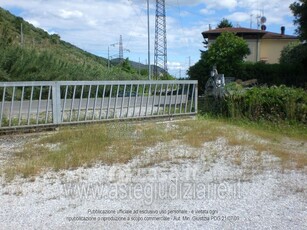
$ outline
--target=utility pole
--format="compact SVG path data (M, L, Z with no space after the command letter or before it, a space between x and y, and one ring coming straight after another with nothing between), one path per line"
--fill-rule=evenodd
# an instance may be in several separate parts
M23 25L21 22L21 31L20 29L21 37L21 45L23 48L24 42L24 38L23 29Z
M156 5L155 26L155 40L154 61L154 74L157 79L160 74L159 70L163 69L163 75L167 73L167 49L166 28L166 19L165 4L165 0L156 0Z
M120 35L119 44L119 59L123 59L123 46L122 35Z
M110 68L110 60L111 62L110 57L111 59L110 54L110 47L109 49L110 46L115 47L115 45L118 45L118 43L115 43L108 45L108 71Z
M250 29L252 29L253 18L253 14L250 14Z
M108 47L108 71L110 68L110 55L109 52L110 54L109 49L109 45Z
M141 69L140 71L141 67L141 63L140 58L139 56L139 61L138 68L139 76L141 73Z

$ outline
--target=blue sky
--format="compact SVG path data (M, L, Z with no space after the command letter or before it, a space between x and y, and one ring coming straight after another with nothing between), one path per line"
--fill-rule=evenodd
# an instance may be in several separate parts
M124 48L131 50L124 53L124 57L147 64L147 0L141 0L17 0L0 0L0 6L14 14L23 18L38 27L42 28L50 33L58 33L62 39L99 56L108 57L108 46L112 57L118 55L118 46L110 46L110 44L118 43L120 35L122 35ZM293 16L288 6L295 0L225 0L221 1L199 0L166 0L168 63L168 68L171 74L177 77L184 77L188 67L198 61L200 56L200 49L203 49L203 39L201 33L209 29L209 23L213 29L223 18L227 18L235 26L257 28L257 16L261 15L267 18L266 26L268 31L280 33L280 26L286 26L286 34L293 35L296 28L293 24ZM149 0L150 4L151 61L153 62L155 15L155 0Z

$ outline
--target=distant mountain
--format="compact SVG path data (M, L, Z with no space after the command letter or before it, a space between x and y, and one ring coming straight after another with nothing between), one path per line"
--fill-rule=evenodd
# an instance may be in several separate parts
M128 59L131 66L135 71L140 72L145 71L147 74L148 70L148 65L143 64L138 62L132 61ZM115 59L110 60L110 63L114 66L118 66L126 60L126 59L115 58ZM164 73L168 74L162 68L158 67L158 72L162 74ZM151 65L151 68L152 72L153 72L155 65Z
M148 65L147 65L137 62L129 60L129 62L132 68L134 68L136 70L148 70ZM124 61L126 60L124 59L117 58L110 60L110 61L113 66L117 66L123 62ZM153 64L152 67L153 69Z
M146 79L146 76L142 76L136 73L124 71L119 67L108 69L107 59L94 55L79 48L61 39L60 35L54 34L51 35L42 29L36 27L19 17L14 16L10 12L0 8L0 81L13 81L36 80L117 80L140 79Z

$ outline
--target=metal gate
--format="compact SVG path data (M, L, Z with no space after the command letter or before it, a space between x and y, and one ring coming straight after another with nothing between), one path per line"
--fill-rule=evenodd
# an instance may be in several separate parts
M197 86L197 81L174 81L62 81L50 82L46 81L42 82L0 82L0 129L4 129L20 127L30 127L78 123L117 119L127 119L153 117L159 117L185 115L195 115L197 112L197 99L198 95Z

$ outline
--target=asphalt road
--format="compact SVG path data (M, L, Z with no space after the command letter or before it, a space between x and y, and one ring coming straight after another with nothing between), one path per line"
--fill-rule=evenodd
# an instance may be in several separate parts
M132 108L137 107L135 108L147 107L147 108L167 106L177 104L179 107L181 103L183 108L184 107L188 97L185 95L178 95L177 99L176 101L176 96L161 96L157 96L131 97L132 98L127 97L97 98L96 100L93 98L74 99L74 100L71 99L61 100L61 110L64 108L65 111L76 110L86 110L86 109L90 110L111 109ZM46 111L51 112L52 110L52 100L34 100L30 101L26 100L21 103L20 101L5 101L3 106L1 101L0 104L0 115L2 112L4 116L13 116L11 117L19 116L19 114L34 114L46 112Z

